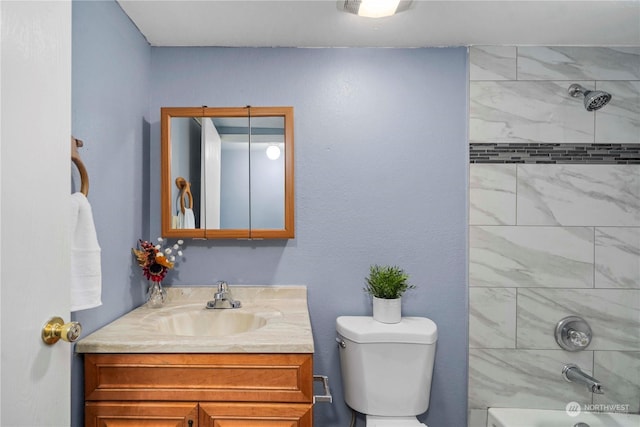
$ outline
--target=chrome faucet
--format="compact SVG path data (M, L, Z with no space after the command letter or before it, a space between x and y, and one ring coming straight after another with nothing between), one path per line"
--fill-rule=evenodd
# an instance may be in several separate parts
M599 381L582 371L577 365L573 364L568 364L563 367L562 374L565 379L570 382L574 382L586 385L591 392L597 394L604 394L604 390L602 386Z
M225 281L220 281L216 283L217 287L217 291L214 295L214 299L207 302L206 307L208 309L218 309L241 308L241 302L233 299L231 292L228 285Z

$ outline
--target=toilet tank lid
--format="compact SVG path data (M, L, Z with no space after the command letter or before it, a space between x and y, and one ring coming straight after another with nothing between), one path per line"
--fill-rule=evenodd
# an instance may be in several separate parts
M392 324L388 324L373 320L373 317L365 316L339 316L336 321L336 329L339 334L345 338L358 343L377 343L386 342L409 343L432 344L436 342L437 338L437 325L430 319L422 317L403 317L399 323Z

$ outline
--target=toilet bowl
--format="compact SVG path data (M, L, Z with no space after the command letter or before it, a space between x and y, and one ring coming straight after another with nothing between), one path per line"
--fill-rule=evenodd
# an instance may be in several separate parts
M437 336L437 327L432 320L421 317L403 317L399 323L388 324L375 321L372 317L358 316L341 316L336 319L336 329L338 336L342 377L345 400L348 406L357 411L366 415L366 427L416 427L425 425L419 422L416 416L425 412L429 405L430 391Z
M424 424L419 422L416 417L382 417L367 415L366 418L366 427L428 427Z

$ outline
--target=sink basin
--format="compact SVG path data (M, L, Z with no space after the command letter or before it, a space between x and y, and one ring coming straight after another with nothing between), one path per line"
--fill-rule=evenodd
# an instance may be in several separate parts
M165 315L149 316L158 331L166 334L180 336L192 336L215 337L240 334L258 329L262 327L267 323L266 319L255 314L231 310L214 310L200 309L202 310L179 313L174 313Z

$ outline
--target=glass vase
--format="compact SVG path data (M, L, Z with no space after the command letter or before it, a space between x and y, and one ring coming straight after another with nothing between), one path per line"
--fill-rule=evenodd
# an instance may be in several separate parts
M161 282L150 281L147 293L147 306L151 308L156 308L161 307L164 305L166 298L166 290L163 289Z

